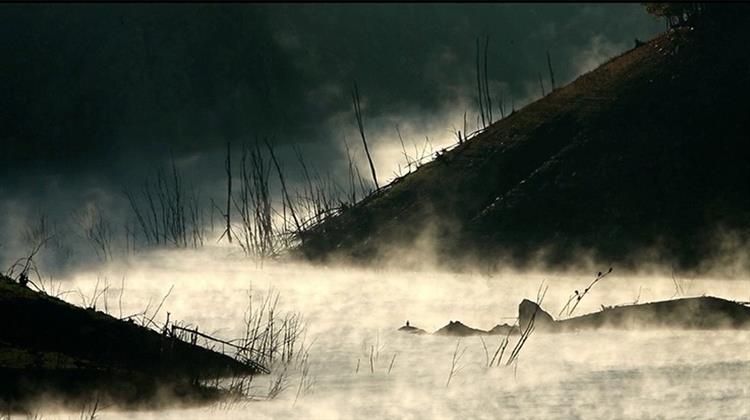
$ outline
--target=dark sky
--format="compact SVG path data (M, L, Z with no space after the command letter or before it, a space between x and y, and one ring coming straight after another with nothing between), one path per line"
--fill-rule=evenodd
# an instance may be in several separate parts
M366 127L382 169L394 171L385 142L396 142L394 127L398 123L408 135L420 139L429 134L439 143L447 141L451 127L467 111L473 119L475 39L489 35L489 70L493 94L513 99L517 107L539 97L538 74L546 75L546 51L550 51L558 83L566 83L610 57L632 47L634 38L648 39L664 27L636 4L392 5L363 4L294 5L104 4L90 5L0 5L0 201L0 212L39 212L62 213L89 200L99 200L103 206L120 206L122 188L140 181L172 155L193 182L207 189L209 196L223 175L223 149L227 140L237 144L262 136L271 137L284 157L290 144L300 144L310 164L326 171L344 166L343 138L358 148L349 90L356 80L362 93ZM0 232L7 231L10 217L0 217Z

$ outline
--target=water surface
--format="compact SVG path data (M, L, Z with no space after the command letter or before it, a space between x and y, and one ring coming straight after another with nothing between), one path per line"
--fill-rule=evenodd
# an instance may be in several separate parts
M306 320L312 388L298 392L301 374L297 369L287 372L288 389L272 401L237 402L206 407L160 411L123 412L110 409L100 413L100 418L511 418L747 418L750 414L750 332L724 331L601 331L554 335L534 334L523 349L516 365L487 368L487 355L480 339L405 335L394 331L406 321L431 333L453 319L486 330L498 323L513 322L521 298L535 298L542 282L549 287L542 306L555 315L574 290L584 290L594 276L535 273L461 274L429 271L367 270L287 264L254 264L238 258L192 252L160 252L122 263L85 270L60 281L65 289L79 289L84 296L108 283L106 310L116 316L139 312L150 302L153 309L173 284L174 288L156 319L163 323L168 311L172 320L183 320L219 337L240 337L249 294L256 300L269 289L280 293L279 309L301 313ZM678 293L672 277L623 275L616 271L596 285L577 308L577 314L600 310L600 306L670 299ZM677 279L684 296L712 295L744 301L750 300L750 280ZM273 376L254 379L252 391L260 400L266 393ZM466 352L457 364L458 371L446 387L455 348ZM491 357L501 337L487 337L486 344ZM65 295L67 300L80 304L78 292ZM124 291L120 300L119 288L124 283ZM96 309L105 309L101 299Z

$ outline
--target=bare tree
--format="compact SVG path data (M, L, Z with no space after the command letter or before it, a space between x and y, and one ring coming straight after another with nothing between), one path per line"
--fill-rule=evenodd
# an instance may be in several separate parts
M125 252L127 256L132 253L134 254L136 250L136 225L131 221L129 220L124 223L125 243Z
M484 88L486 104L485 108L488 118L488 125L492 124L493 120L492 107L492 101L489 87L488 76L488 55L489 35L487 35L485 39L484 52Z
M367 158L369 163L376 190L379 190L379 185L374 164L370 153L366 139L361 108L361 106L358 88L355 81L352 93L353 107L354 107L355 115Z
M296 232L299 233L303 230L298 219L295 212L294 206L290 199L285 180L284 175L279 162L270 143L264 138L264 143L269 153L272 162L276 168L280 183L282 191L282 197L289 209L293 220L295 224Z
M546 92L545 91L543 82L541 74L542 73L538 73L538 79L541 91L542 97L546 96Z
M412 164L412 161L406 151L406 150L402 134L401 133L398 125L395 127L400 143L402 149L402 153L406 162L407 166L407 172L410 172ZM460 131L459 133L459 142L460 140ZM348 153L348 146L347 148L347 155Z
M226 223L226 227L219 240L226 235L229 243L232 244L231 219L231 211L232 189L231 155L231 147L230 142L227 142L227 151L225 165L225 169L227 177L227 195L226 212L224 216Z
M477 92L477 102L480 114L478 119L481 121L481 129L484 129L493 123L492 99L489 87L488 66L488 56L489 36L486 36L483 51L483 63L481 53L479 36L476 39L476 70Z
M187 198L187 204L189 216L189 220L190 240L193 248L203 247L206 232L206 226L204 209L201 205L200 196L196 189L192 187Z
M504 95L502 90L501 90L499 95L498 108L501 118L505 118L505 114Z
M111 224L104 218L101 208L97 205L93 205L88 207L85 211L76 215L75 219L82 232L84 237L95 252L98 258L105 262L112 259L113 230Z
M483 92L481 72L480 59L480 41L478 37L476 39L476 71L477 93L477 104L479 108L480 115L481 121L481 127L485 128L487 125L484 107Z
M21 285L33 284L39 290L43 290L41 286L42 279L34 259L45 246L56 237L57 233L53 226L48 221L45 215L41 215L36 224L29 225L24 233L24 238L31 247L29 254L25 257L20 258L10 265L5 274L7 277L16 278ZM35 274L40 286L31 281L29 277L30 273Z
M41 243L43 247L56 236L56 227L45 214L40 214L34 221L27 221L26 225L22 233L22 239L26 245L33 248Z
M257 142L251 147L243 145L240 163L240 181L239 192L232 197L233 204L240 217L240 233L239 245L245 254L255 256L263 259L276 254L275 238L269 181L270 165L263 155Z
M199 246L203 243L199 238L202 234L204 227L204 220L201 214L199 200L197 193L189 194L187 189L173 159L172 158L170 174L166 173L162 170L158 170L153 181L148 180L144 182L139 194L126 189L125 194L135 217L136 223L142 232L146 245L161 245L178 247ZM188 240L189 233L196 240ZM190 215L191 210L194 214Z
M547 50L547 61L549 72L551 85L551 89L554 91L556 89L556 85L554 75L553 69L549 52L549 50Z

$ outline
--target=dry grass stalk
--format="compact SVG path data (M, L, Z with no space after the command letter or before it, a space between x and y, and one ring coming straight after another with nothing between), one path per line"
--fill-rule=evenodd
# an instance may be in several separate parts
M558 317L562 316L564 312L567 317L571 316L585 295L588 294L592 287L605 277L611 273L613 269L610 267L608 271L604 273L599 272L596 277L586 288L582 293L579 293L578 290L575 290L561 310L558 315Z
M509 356L505 364L507 367L517 360L523 347L534 330L535 318L548 289L546 286L542 291L543 281L537 294L536 305L535 310L520 336Z
M459 351L460 346L461 342L461 339L458 339L457 342L456 347L452 356L451 367L446 384L446 387L448 387L453 377L463 369L459 364L466 350L466 347Z
M397 355L398 354L394 352L394 354L389 365L389 367L387 372L388 376L391 372L394 365L395 360Z

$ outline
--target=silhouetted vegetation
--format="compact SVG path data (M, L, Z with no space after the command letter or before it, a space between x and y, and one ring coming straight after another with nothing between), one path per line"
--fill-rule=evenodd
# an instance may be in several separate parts
M687 2L683 3L663 2L655 2L653 3L644 3L646 10L651 14L658 17L663 17L668 23L668 25L673 27L683 25L689 21L691 17L698 15L705 11L707 3L693 3Z
M612 272L611 266L608 271L603 273L599 272L594 280L581 292L575 290L561 310L558 315L558 317L563 315L564 313L566 317L571 316L581 301L598 282Z
M236 339L221 339L200 331L197 325L171 320L169 311L163 324L156 320L172 291L172 287L153 308L150 302L142 312L122 316L123 279L119 292L119 318L109 315L110 284L105 280L97 283L90 296L78 291L83 307L74 306L48 294L34 284L39 291L32 291L24 273L11 268L8 273L15 273L16 278L0 275L0 317L10 321L0 332L0 373L4 376L0 388L0 403L14 411L22 409L42 396L60 396L73 405L88 401L94 394L104 402L128 406L166 404L178 400L184 403L193 399L207 401L230 395L252 399L260 397L246 387L254 374L273 372L265 398L272 399L288 388L290 372L300 372L301 378L296 397L312 388L314 380L310 375L308 359L311 343L304 342L305 324L300 314L280 310L280 295L273 291L255 294L250 289L244 323L244 334ZM219 378L232 378L228 389L219 383ZM156 390L161 388L176 395L167 396ZM23 261L33 261L33 255Z
M126 189L125 193L143 239L148 246L198 247L202 245L205 228L205 222L197 193L185 187L183 179L172 158L169 174L162 170L157 170L154 181L146 180L138 193Z
M276 242L271 201L269 178L271 169L268 161L263 155L258 142L251 146L243 145L240 161L239 190L232 199L235 208L240 218L238 244L246 254L265 258L276 255Z
M113 229L110 223L104 216L99 206L94 206L88 208L77 216L77 221L85 237L98 257L103 261L111 260L113 256L112 250L113 242Z

